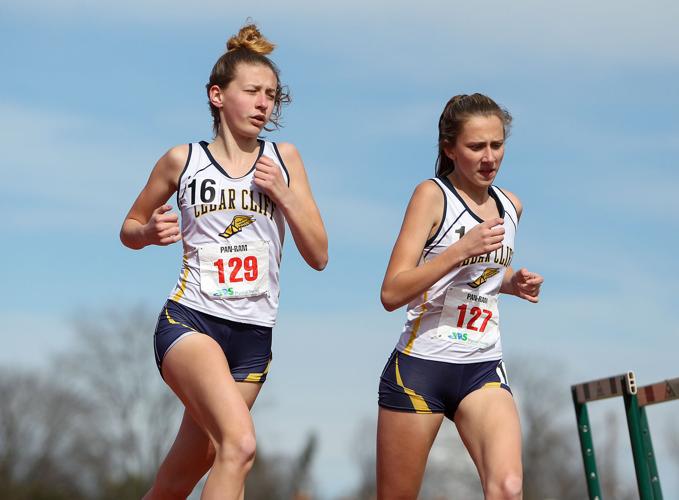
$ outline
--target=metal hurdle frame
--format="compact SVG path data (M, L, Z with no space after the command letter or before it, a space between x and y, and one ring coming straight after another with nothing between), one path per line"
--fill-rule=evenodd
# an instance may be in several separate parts
M624 374L574 385L571 389L575 410L582 455L586 474L586 482L590 500L602 500L601 490L599 481L589 418L586 403L621 396L627 392L636 393L636 383L634 373L630 371Z
M651 438L650 430L646 413L646 406L676 399L679 399L679 378L675 378L666 380L638 388L637 396L629 402L636 407L634 411L638 412L639 418L639 427L638 431L641 437L643 445L643 456L635 457L635 468L637 465L637 460L645 464L650 479L652 495L647 498L657 500L662 500L663 497L658 473ZM630 435L632 432L632 427L630 427Z
M602 500L590 424L586 404L590 402L622 395L625 407L640 500L659 500L663 499L645 407L649 405L663 402L679 398L679 378L671 379L646 386L637 389L635 374L630 371L625 374L592 381L571 386L586 477L586 481L590 500Z

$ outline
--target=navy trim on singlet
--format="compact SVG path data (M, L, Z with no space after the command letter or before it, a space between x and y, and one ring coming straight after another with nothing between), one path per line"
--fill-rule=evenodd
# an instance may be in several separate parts
M181 180L189 165L192 153L192 143L188 143L189 149L187 159L185 165L182 170L180 174L178 179L176 195L177 205L177 209L181 208L180 207L180 192Z
M513 202L510 197L508 197L506 193L500 188L496 186L493 186L497 189L505 196L510 203L514 209L517 215L518 218L519 216L519 212L517 208Z
M290 185L290 175L288 170L279 151L276 143L272 142L275 152L280 162L281 166L285 172L287 177L287 182L289 188Z
M264 148L264 141L257 139L259 143L260 148L259 149L258 155L250 170L241 177L231 177L226 171L214 158L208 149L208 145L207 141L200 141L199 143L203 149L213 165L227 177L234 180L242 179L252 173L255 168L257 162L262 155Z
M518 230L519 213L516 207L512 201L501 188L494 186L494 188L498 190L507 199L514 209L517 216L517 220L515 221L509 212L507 215L512 222L517 230Z
M440 184L433 179L429 179L441 190L443 197L444 205L442 218L440 222L439 226L434 234L427 240L425 244L425 248L431 244L436 238L440 232L444 224L446 216L447 210L447 197L444 190Z
M447 176L442 177L438 177L451 192L455 195L472 217L480 223L484 223L484 220L478 216L471 210L463 199L459 194ZM489 195L494 199L499 212L500 218L504 218L505 210L503 205L497 194L493 190L491 186L489 186L488 191Z
M201 172L207 169L214 164L212 162L208 162L206 165L201 168L197 169L193 174L194 179L200 172ZM182 197L188 188L188 187L190 183L186 182L188 183L185 186L184 191L180 193L178 190L178 200ZM189 176L187 180L189 180L193 177Z
M436 245L432 245L425 253L423 257L423 260L432 251L435 246L437 246L454 226L457 222L464 214L467 210L463 210L453 222L446 230L443 234L439 239Z

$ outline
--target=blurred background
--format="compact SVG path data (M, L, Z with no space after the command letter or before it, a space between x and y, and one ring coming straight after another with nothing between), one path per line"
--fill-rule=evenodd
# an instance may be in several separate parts
M3 218L0 369L0 497L10 499L133 499L142 496L176 433L181 410L155 369L152 338L156 315L179 274L181 246L128 250L118 242L119 226L157 159L173 145L212 138L204 85L228 38L250 17L278 47L272 55L294 99L283 115L285 127L266 138L297 144L330 235L330 264L321 274L305 266L289 237L283 255L281 309L274 335L274 364L254 410L259 452L246 489L248 499L370 499L374 493L374 444L378 377L401 331L405 310L386 313L378 300L381 280L409 198L416 184L434 174L438 116L451 95L481 91L513 113L514 124L497 184L518 194L524 205L514 262L546 277L541 302L536 306L509 296L502 299L504 357L523 422L526 499L577 499L587 495L570 392L572 384L634 370L640 386L679 376L676 265L679 200L679 84L679 5L672 1L636 2L445 1L324 3L301 0L247 4L215 1L5 0L0 7L0 202ZM634 471L621 399L592 404L590 415L605 498L637 498ZM482 498L476 473L450 421L445 423L430 458L422 499ZM648 408L664 496L679 499L679 401Z

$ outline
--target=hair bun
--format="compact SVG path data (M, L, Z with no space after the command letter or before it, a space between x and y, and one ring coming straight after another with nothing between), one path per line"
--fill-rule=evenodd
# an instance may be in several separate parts
M268 41L260 32L255 24L247 24L241 28L237 35L230 38L227 43L227 52L239 49L246 49L262 55L266 55L272 52L275 47L275 45Z

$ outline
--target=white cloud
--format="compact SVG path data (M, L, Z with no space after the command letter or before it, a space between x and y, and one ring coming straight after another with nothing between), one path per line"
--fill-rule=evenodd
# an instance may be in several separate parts
M444 106L438 98L420 99L409 96L408 101L392 101L383 97L365 102L349 103L338 110L334 118L343 121L355 137L365 137L372 141L377 139L388 138L397 144L401 140L406 141L416 137L421 137L426 133L431 139L433 152L437 134L437 122Z
M390 66L402 59L410 63L423 60L431 64L430 53L442 54L463 47L454 60L440 63L491 68L505 60L516 59L518 50L558 65L566 58L577 57L603 65L635 62L647 64L678 62L679 54L675 49L679 42L675 21L679 14L679 4L665 0L650 3L604 1L593 3L582 0L558 3L533 0L510 2L491 0L476 3L429 0L416 3L378 1L362 2L354 0L338 3L323 3L301 0L286 2L260 1L256 6L237 4L228 5L216 0L202 0L189 5L178 0L135 2L131 0L92 2L85 0L64 0L57 3L45 0L9 1L3 6L15 15L45 18L67 25L84 21L120 26L125 24L164 25L173 30L214 29L218 25L228 33L233 32L249 15L266 27L266 31L283 33L314 50L342 51L359 60L366 54L377 63L391 57ZM484 60L464 61L464 53L471 55L483 46L494 48ZM524 62L530 59L519 57Z
M118 225L144 183L159 152L150 152L142 141L132 140L129 129L100 123L89 116L75 110L68 112L34 107L5 101L0 103L0 135L7 146L3 158L3 204L12 203L7 223L9 229L43 229L54 226L54 221L68 221L69 228L104 230L109 231Z
M400 227L403 214L398 210L381 201L349 195L343 196L337 194L323 197L323 215L329 232L340 245L350 245L358 249L368 246L374 248L388 248L392 246Z
M2 312L3 321L2 330L2 347L0 351L0 365L7 366L41 368L45 366L52 355L69 347L70 341L71 329L66 318L62 315L32 310L16 310L6 310Z
M671 308L672 290L662 289L662 283L657 283L653 289L631 279L626 287L612 292L596 290L596 280L589 281L588 269L582 269L583 288L581 293L551 293L547 288L539 305L510 303L506 298L503 302L503 345L509 356L530 354L538 360L553 357L561 359L571 367L572 380L561 380L565 385L617 374L632 369L647 384L659 378L674 376L666 371L672 366L679 340L679 330L676 325L676 316Z
M624 178L616 181L612 189L599 194L599 204L610 207L611 210L626 214L633 213L645 218L649 217L655 219L655 223L672 218L675 214L679 213L679 177L676 173L676 168L668 165L664 170L658 169L644 169L640 167L639 177L634 179ZM658 235L664 240L663 236L671 236L675 242L679 241L674 231L668 231L667 235ZM675 222L674 227L678 227Z
M617 227L626 223L625 233L618 236L618 243L628 242L637 245L644 243L639 237L656 230L658 226L670 227L673 214L679 213L679 175L675 167L669 163L673 160L669 157L667 165L640 164L622 165L618 164L614 167L604 163L600 169L591 164L575 167L571 172L572 179L558 183L559 187L551 192L552 199L559 200L563 207L577 202L579 209L577 214L563 214L562 221L573 218L572 223L588 230L599 225L600 237L611 241L610 222L613 218ZM667 244L678 241L675 231L669 230L655 233L653 240L656 245L660 242ZM597 218L589 219L583 217L581 211L597 214ZM642 225L633 225L631 220L637 221L641 219L647 221Z

